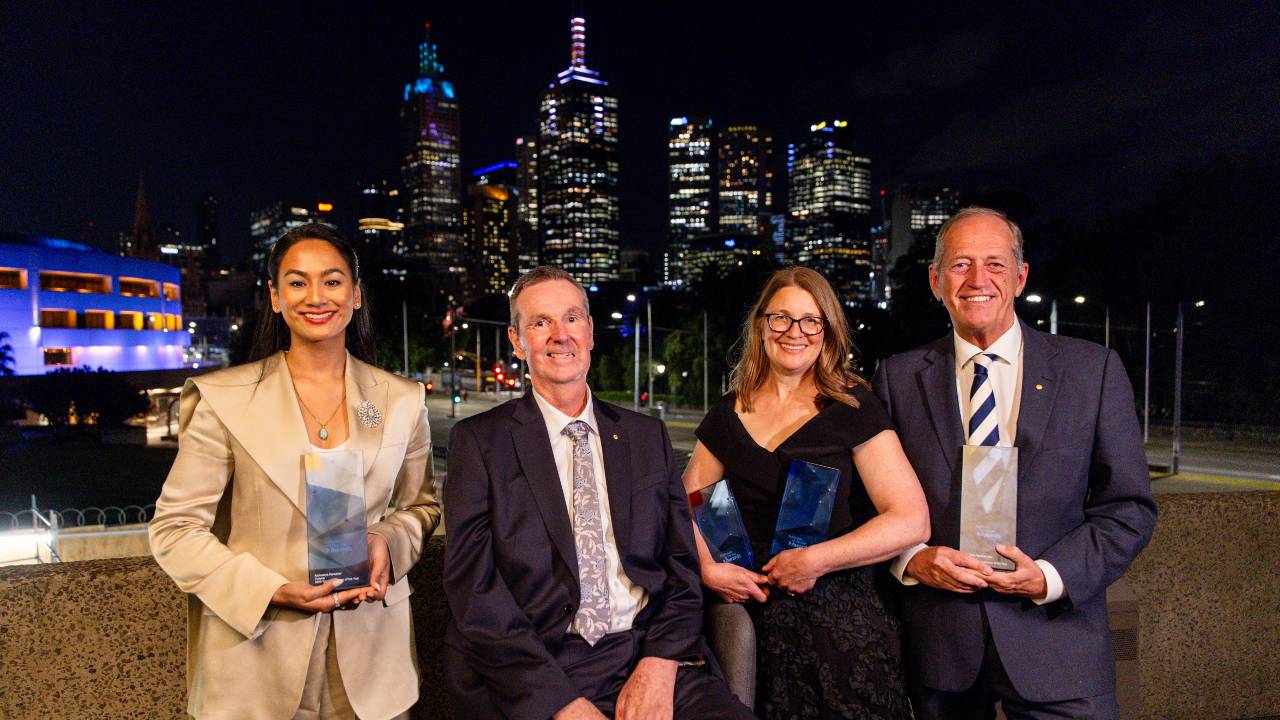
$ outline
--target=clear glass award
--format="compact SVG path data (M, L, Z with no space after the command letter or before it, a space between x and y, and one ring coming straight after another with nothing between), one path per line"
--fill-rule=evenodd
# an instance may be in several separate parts
M775 555L787 549L805 547L827 540L831 518L840 478L840 469L819 465L794 458L789 464L787 480L775 530L771 551Z
M302 456L306 485L306 509L308 536L308 555L310 584L317 585L340 577L344 589L369 585L369 570L362 453L358 449L307 453Z
M713 557L720 562L732 563L751 570L755 569L754 556L741 514L727 480L723 479L688 495L694 519Z
M964 445L963 449L961 515L959 549L997 570L1012 571L1015 567L1014 562L995 551L996 544L1016 545L1017 485L1017 466L1018 448L1009 447Z

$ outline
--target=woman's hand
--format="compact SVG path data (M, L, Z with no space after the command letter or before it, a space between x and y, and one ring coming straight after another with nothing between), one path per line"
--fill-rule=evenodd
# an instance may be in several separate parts
M364 589L363 601L384 600L390 577L390 566L389 549L385 538L377 534L369 533L367 538L370 575L370 586Z
M762 569L768 576L768 581L790 594L804 593L813 588L817 578L825 573L816 561L812 548L796 548L786 550L774 556Z
M744 602L749 599L763 602L767 600L769 578L731 563L713 562L703 564L702 578L704 585L716 592L726 603Z
M358 603L368 588L358 588L341 592L336 592L337 587L342 583L342 579L334 579L320 585L314 586L304 581L291 581L279 587L271 598L271 604L292 608L309 612L331 612L350 602Z

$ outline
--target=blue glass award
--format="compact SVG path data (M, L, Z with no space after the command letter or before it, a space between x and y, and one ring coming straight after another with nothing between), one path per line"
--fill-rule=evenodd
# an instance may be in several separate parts
M369 585L369 570L362 453L358 450L307 453L302 456L306 483L306 508L308 539L309 582L315 586L340 577L343 589Z
M688 495L694 519L713 557L720 562L732 563L751 570L755 569L754 558L748 536L736 501L727 481L723 479Z
M840 478L840 470L793 458L789 464L787 480L775 530L771 551L775 555L787 549L807 547L828 539L829 527Z

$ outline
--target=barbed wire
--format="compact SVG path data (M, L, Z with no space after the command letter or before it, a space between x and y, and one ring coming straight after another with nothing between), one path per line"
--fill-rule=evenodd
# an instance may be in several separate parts
M0 511L0 532L35 528L39 530L48 529L51 521L55 521L55 526L59 528L71 527L124 525L148 523L154 514L155 504L143 506L134 505L78 508L67 508L60 510L37 511L29 509L16 512Z

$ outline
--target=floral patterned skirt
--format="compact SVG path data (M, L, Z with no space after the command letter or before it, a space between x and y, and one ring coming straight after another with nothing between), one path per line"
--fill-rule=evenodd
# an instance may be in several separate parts
M878 587L874 568L859 568L820 577L811 591L793 596L774 588L766 604L749 603L757 634L757 715L768 720L800 718L911 718L906 691L899 624L885 599L887 593Z

